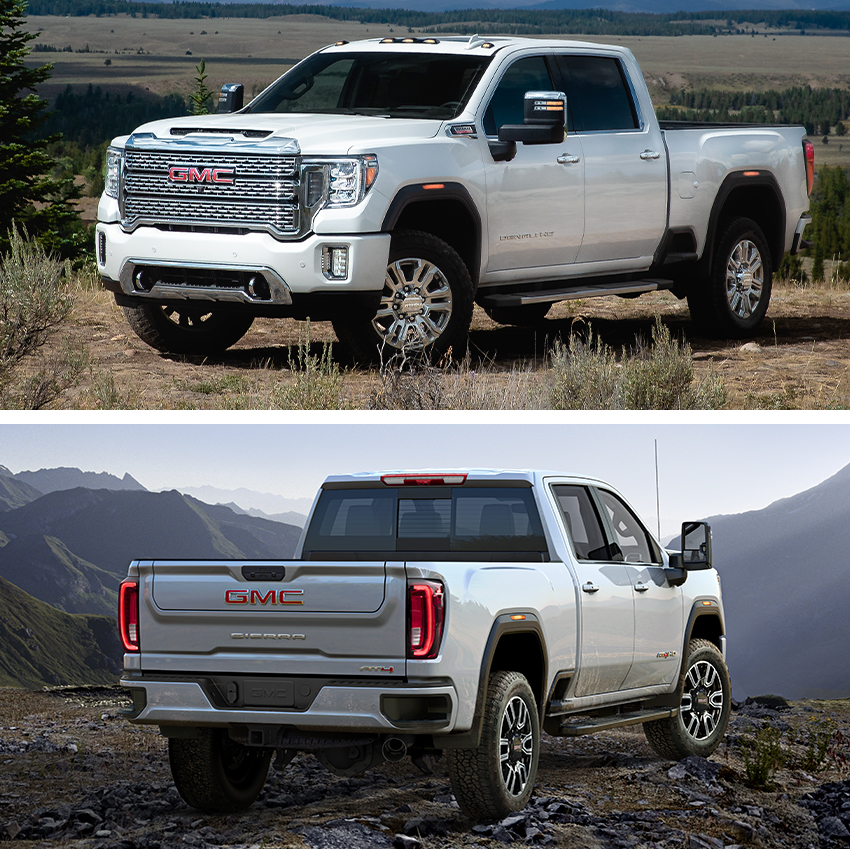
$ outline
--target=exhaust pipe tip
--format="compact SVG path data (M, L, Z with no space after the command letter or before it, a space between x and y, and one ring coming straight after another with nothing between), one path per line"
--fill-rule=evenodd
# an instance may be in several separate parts
M407 754L407 744L401 738L395 737L389 737L384 742L382 748L382 753L385 759L390 762L397 762L402 760Z

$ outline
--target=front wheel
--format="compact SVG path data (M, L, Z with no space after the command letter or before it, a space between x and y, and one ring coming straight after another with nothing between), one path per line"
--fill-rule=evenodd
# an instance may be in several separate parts
M643 726L646 738L654 750L662 757L677 761L694 754L706 758L717 749L725 733L731 709L731 681L725 661L718 648L707 639L694 639L689 643L683 678L681 701L678 713L675 717L647 722Z
M251 805L262 791L269 769L271 750L244 746L230 739L225 730L217 728L201 728L196 739L169 738L169 761L175 785L182 798L189 806L205 811L225 813L239 811Z
M695 282L688 293L688 306L694 321L708 332L722 337L741 338L753 335L764 318L769 304L772 282L772 268L770 252L764 233L756 222L748 218L737 218L726 224L718 240L709 277Z
M366 363L384 360L399 352L407 353L421 351L437 356L451 352L456 356L464 354L473 310L473 286L467 267L455 250L442 240L428 233L417 231L401 231L393 234L380 303L376 313L354 312L333 319L334 331L339 339L359 361Z
M175 306L144 303L138 305L122 307L131 329L147 344L163 353L193 355L212 355L221 353L241 339L251 327L254 318L250 314L217 310L202 307L183 305Z
M448 750L447 765L453 792L462 811L472 819L499 819L525 808L531 796L538 766L540 743L540 728L535 697L525 677L519 672L495 672L490 679L485 702L481 740L478 748Z

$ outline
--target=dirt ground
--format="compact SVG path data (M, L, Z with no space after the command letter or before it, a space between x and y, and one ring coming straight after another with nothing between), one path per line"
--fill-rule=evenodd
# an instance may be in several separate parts
M167 743L155 728L130 726L115 714L128 701L122 689L61 689L47 693L0 688L0 841L15 833L14 845L26 849L61 845L105 849L176 846L293 847L343 845L314 839L341 819L391 837L415 824L421 847L496 846L508 842L463 818L452 797L442 760L435 762L433 775L423 775L406 759L397 764L386 764L358 778L340 778L323 771L310 755L301 755L280 774L272 770L262 796L246 812L224 816L206 815L187 807L174 792L167 761ZM733 712L726 743L700 769L714 771L710 779L670 769L673 765L654 756L639 726L572 739L544 737L533 808L571 810L573 817L543 814L536 820L543 833L515 841L562 847L685 847L703 849L744 844L755 848L832 846L819 840L817 819L798 803L802 796L827 782L844 779L850 701L798 701L789 709L758 720L761 710ZM778 728L795 728L815 718L829 719L844 736L815 776L798 767L780 769L770 791L747 787L740 738L766 722ZM86 820L99 822L85 839L73 839L73 827ZM23 839L35 829L40 839Z
M833 409L850 407L850 289L775 285L768 315L757 338L745 342L710 339L697 334L685 304L668 293L655 293L630 300L613 297L555 304L546 320L533 329L497 325L476 307L470 339L471 368L488 373L496 383L514 382L518 370L530 379L543 379L547 370L547 353L557 339L568 339L572 330L591 328L596 336L615 350L632 346L637 335L650 339L655 316L660 316L675 338L685 339L692 348L696 377L707 375L710 370L724 380L728 409ZM71 319L50 340L39 356L57 357L70 346L86 348L91 363L70 388L52 405L60 408L241 409L281 406L276 389L294 383L299 341L307 340L308 325L287 319L260 319L234 348L215 358L172 357L155 352L135 336L110 295L95 288L78 293ZM332 356L340 371L341 391L332 406L366 409L380 381L376 370L353 365L335 339L330 323L315 323L309 326L310 352L320 358L324 343L332 343ZM33 358L27 368L34 369L38 361Z

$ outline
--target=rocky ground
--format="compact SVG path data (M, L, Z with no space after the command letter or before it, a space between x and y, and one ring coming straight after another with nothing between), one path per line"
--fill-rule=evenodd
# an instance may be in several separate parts
M16 847L85 847L89 849L169 849L173 847L249 849L419 849L493 847L508 844L588 848L653 847L699 849L728 849L733 846L829 849L850 844L850 780L845 766L850 735L850 702L798 702L778 708L759 703L736 706L725 745L709 760L693 757L673 765L654 756L638 727L570 740L545 737L535 795L527 809L498 823L472 823L459 812L440 760L431 775L423 775L408 760L351 779L328 774L312 756L300 755L282 773L271 769L264 793L250 809L237 815L211 816L186 807L170 781L166 742L155 729L130 726L115 715L126 699L121 689L58 689L46 693L0 689L0 839ZM744 753L759 728L773 729L787 760L770 789L748 787ZM828 741L823 753L811 742Z

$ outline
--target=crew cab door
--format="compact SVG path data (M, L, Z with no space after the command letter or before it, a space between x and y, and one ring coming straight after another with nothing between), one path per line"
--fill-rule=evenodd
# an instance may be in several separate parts
M584 235L576 260L580 263L632 259L636 268L645 267L660 243L666 227L668 179L664 141L659 127L653 116L644 116L620 58L609 55L558 54L557 61L567 102L575 140L581 144L584 158Z
M579 670L573 694L577 697L618 691L622 688L631 667L634 653L634 610L632 578L625 563L614 559L616 555L608 544L598 501L593 495L590 486L557 483L552 486L575 556L573 564L579 588L580 627Z
M634 513L622 499L611 491L601 488L596 490L606 528L609 545L616 545L622 555L629 582L634 595L634 656L631 668L623 684L624 689L670 684L678 671L684 623L683 595L681 589L669 585L660 548Z
M493 161L486 143L482 141L487 195L488 259L485 272L563 265L573 263L580 247L584 228L584 160L581 144L575 136L568 136L563 144L517 144L516 155L511 161ZM482 121L485 135L490 140L497 139L499 126L506 124L522 124L524 95L528 91L548 91L559 88L552 71L551 57L537 55L520 58L508 66L490 97Z

